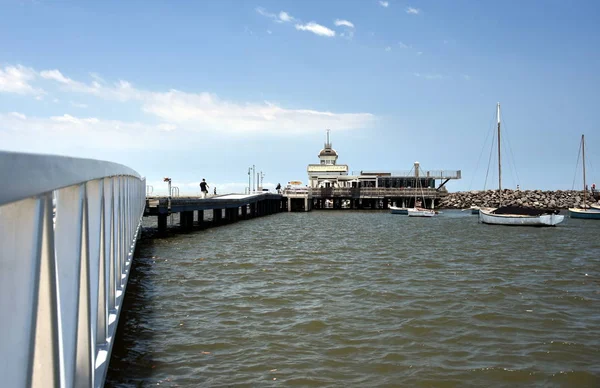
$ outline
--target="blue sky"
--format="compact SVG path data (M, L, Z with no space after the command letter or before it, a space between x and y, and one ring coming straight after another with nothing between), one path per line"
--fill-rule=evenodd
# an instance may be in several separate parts
M315 163L324 141L325 129L330 127L333 145L340 155L338 163L349 164L351 170L409 170L416 159L425 170L461 170L464 179L448 183L449 191L484 189L496 103L501 101L507 147L503 152L505 186L529 189L571 189L575 177L580 134L586 133L588 182L600 181L600 131L596 111L600 85L600 4L596 1L369 1L102 1L1 1L0 6L0 149L68 155L115 161L136 169L157 191L164 190L162 177L170 176L183 193L195 193L202 177L222 192L244 191L249 165L264 173L265 188L292 180L306 181L306 164ZM487 189L495 187L495 166L488 177Z

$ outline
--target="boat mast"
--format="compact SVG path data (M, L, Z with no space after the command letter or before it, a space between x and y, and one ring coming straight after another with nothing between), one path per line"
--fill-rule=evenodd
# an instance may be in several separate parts
M500 118L500 104L498 101L497 106L497 126L498 148L498 169L499 173L498 177L499 185L498 183L499 191L499 199L500 197L499 205L501 208L502 204L502 191L501 168L501 133L500 129L501 125Z
M415 179L415 198L414 207L416 210L417 206L418 192L420 187L419 168L420 165L418 161L414 161ZM424 196L422 193L422 198L423 203L423 205L425 201ZM421 187L421 192L422 192L422 188Z
M582 134L581 142L582 150L583 171L583 186L584 190L583 201L583 205L584 211L586 208L586 196L587 192L586 179L585 158L585 146L584 135Z

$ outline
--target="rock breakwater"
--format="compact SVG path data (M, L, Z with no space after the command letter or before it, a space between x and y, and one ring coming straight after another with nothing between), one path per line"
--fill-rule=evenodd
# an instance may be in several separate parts
M533 208L547 208L564 209L583 205L584 192L580 190L553 191L531 190L513 190L505 189L502 193L502 201L503 205L515 205ZM499 195L498 190L489 190L485 191L474 191L450 193L442 200L438 206L439 208L458 209L468 208L472 206L489 207L497 207L499 202ZM587 194L587 202L596 201L591 198L591 194Z

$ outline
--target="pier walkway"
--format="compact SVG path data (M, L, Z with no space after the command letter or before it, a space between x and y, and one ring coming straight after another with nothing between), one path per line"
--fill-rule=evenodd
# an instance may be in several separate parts
M206 198L194 197L147 197L143 216L158 216L158 226L159 232L165 232L167 228L167 217L174 213L179 213L180 225L183 230L190 230L195 225L202 226L205 222L204 212L208 211L212 212L212 225L235 222L239 220L269 215L282 211L285 207L281 195L265 192L259 192L248 194L235 194L219 195Z

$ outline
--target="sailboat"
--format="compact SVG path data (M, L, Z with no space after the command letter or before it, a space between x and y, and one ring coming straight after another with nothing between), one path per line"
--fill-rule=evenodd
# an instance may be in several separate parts
M404 205L404 200L402 204L404 206L400 207L390 205L389 208L391 210L391 214L408 215L408 207L407 209Z
M600 209L597 205L593 205L589 208L586 204L587 194L586 185L585 150L585 139L583 134L581 140L581 144L583 167L583 186L584 190L583 201L583 206L580 208L569 208L569 214L571 218L592 219L600 219Z
M424 201L423 189L420 183L419 174L419 163L415 161L415 177L416 183L415 198L414 207L408 209L408 217L433 217L437 213L433 210L427 209L423 207L417 207L418 193L419 187L421 191L421 196Z
M539 209L527 208L519 206L502 206L502 192L501 169L501 140L500 102L497 105L497 131L498 153L498 184L499 182L498 190L500 199L499 207L494 209L480 209L479 214L479 221L486 224L524 226L554 226L564 220L564 215L560 215L558 210L550 209Z

